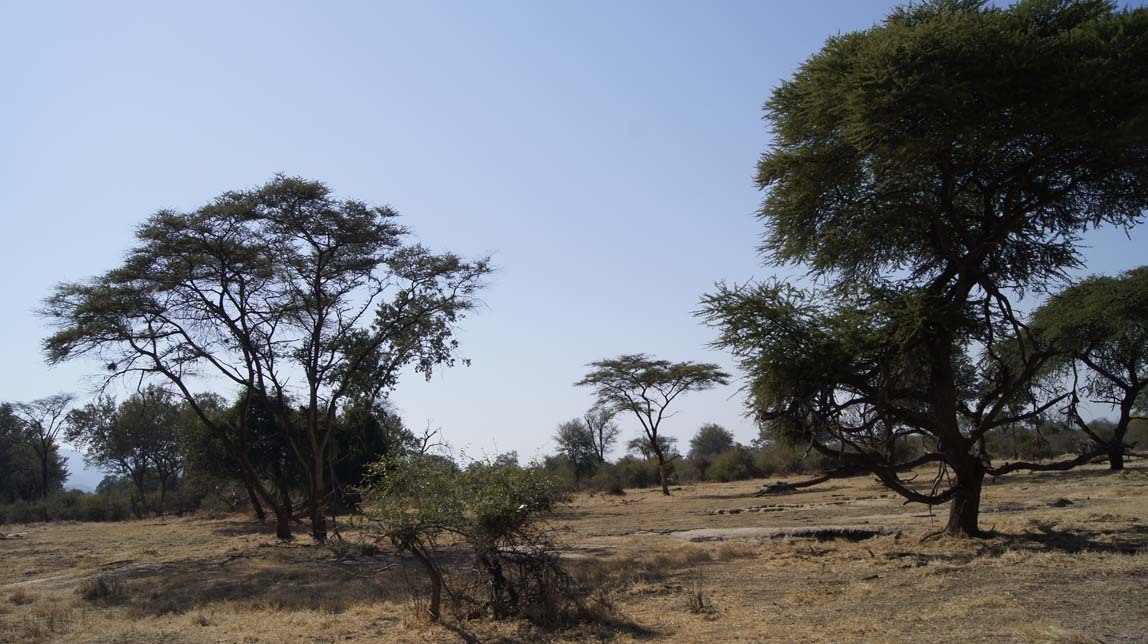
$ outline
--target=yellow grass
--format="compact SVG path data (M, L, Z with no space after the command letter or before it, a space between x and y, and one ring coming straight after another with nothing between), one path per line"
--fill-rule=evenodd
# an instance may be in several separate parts
M442 626L428 623L419 570L384 548L374 555L352 544L333 548L311 545L301 528L296 544L276 544L268 528L245 517L160 519L114 524L37 524L9 529L27 533L23 539L0 541L0 642L391 642L458 641L871 642L875 641L1052 642L1139 642L1148 635L1148 470L1136 468L1117 475L1096 467L1068 473L1016 475L986 486L982 527L995 530L992 538L968 541L924 537L944 525L943 508L934 517L923 507L905 504L866 478L838 481L793 494L760 498L750 496L762 481L690 486L665 499L655 490L629 491L624 497L580 496L552 522L566 549L567 566L589 594L584 602L599 612L602 621L545 629L520 621L493 622L449 617ZM857 541L786 538L784 530L817 526L896 528L898 533ZM86 600L79 591L101 576L113 580L111 593ZM351 543L359 538L353 530L343 531Z

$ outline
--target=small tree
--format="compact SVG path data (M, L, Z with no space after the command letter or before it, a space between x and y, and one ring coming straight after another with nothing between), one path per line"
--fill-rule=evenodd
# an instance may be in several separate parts
M30 445L35 452L40 466L40 490L42 498L46 498L55 487L52 483L53 460L57 457L57 440L66 427L66 413L74 398L71 394L62 393L24 403L17 403L14 407L15 412L22 420L31 437Z
M16 501L32 501L43 498L45 489L41 468L42 462L36 450L38 438L15 411L15 407L9 403L0 403L0 504ZM49 446L49 470L46 489L50 492L60 489L67 476L66 464L56 445Z
M444 593L454 601L480 605L497 618L539 609L552 613L556 609L554 591L568 580L560 567L548 532L537 524L537 519L553 510L562 497L556 486L536 470L490 463L474 463L461 471L451 459L421 451L400 457L385 459L371 466L369 480L363 491L367 532L387 541L399 551L412 555L426 573L430 586L429 616L438 621ZM483 583L451 585L442 552L447 542L460 541L474 557L474 568ZM486 590L481 596L472 594L477 588Z
M721 426L713 423L708 423L701 426L698 431L690 441L690 448L687 456L692 459L716 456L734 447L735 443L733 434Z
M697 467L702 477L706 478L706 472L714 458L730 450L736 445L732 433L719 425L712 423L707 423L702 426L690 441L690 447L687 456Z
M629 454L648 461L657 459L657 451L652 448L649 439L644 435L630 439L626 444L626 450ZM680 458L680 454L677 448L678 438L659 434L657 441L658 447L668 463Z
M80 449L87 464L131 481L133 487L132 506L138 517L148 512L147 489L149 481L158 482L160 494L156 511L163 514L168 488L175 484L182 466L182 447L179 436L181 405L170 392L154 387L148 387L119 404L109 397L103 397L69 413L66 438Z
M573 470L576 483L586 476L590 476L602 462L596 447L595 435L582 419L573 419L559 425L554 435L554 440L557 447L557 452L569 462Z
M608 407L594 406L584 414L583 419L593 438L593 445L599 462L604 463L608 461L608 455L617 441L621 429L614 421L617 411Z
M706 390L718 385L728 384L730 376L715 364L687 362L674 363L653 358L645 354L630 354L591 363L593 370L575 385L592 387L596 393L598 406L617 411L628 411L638 418L651 451L658 461L659 475L663 494L669 495L666 467L668 457L659 438L659 430L662 422L667 416L667 408L678 397L686 392Z
M1072 381L1074 390L1078 389L1093 402L1113 406L1118 414L1110 434L1103 436L1092 430L1072 405L1071 415L1077 426L1105 451L1112 470L1123 470L1125 452L1130 446L1123 443L1131 422L1139 417L1135 415L1137 401L1148 391L1148 265L1128 271L1117 277L1094 276L1084 280L1055 295L1034 313L1031 326L1039 342L1047 343L1058 353L1047 372L1046 378ZM1079 399L1074 391L1073 404Z

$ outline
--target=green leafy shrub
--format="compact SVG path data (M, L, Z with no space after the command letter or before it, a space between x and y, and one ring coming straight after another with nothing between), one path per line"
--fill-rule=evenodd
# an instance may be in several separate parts
M439 619L444 591L462 613L484 612L496 618L519 615L541 623L558 620L571 597L569 578L560 566L550 532L539 521L567 497L561 486L539 468L524 468L508 463L476 463L460 471L451 460L428 454L414 454L380 461L369 467L368 484L362 489L367 532L390 543L398 550L412 555L422 567L431 585L429 611L432 619ZM442 553L444 543L462 544L471 554L475 565L448 571Z
M750 450L740 445L723 452L714 457L706 471L706 479L725 482L744 480L758 476L754 457Z

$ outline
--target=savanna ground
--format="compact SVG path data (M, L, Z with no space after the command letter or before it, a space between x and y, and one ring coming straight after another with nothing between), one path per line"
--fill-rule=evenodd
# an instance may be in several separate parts
M1148 466L1135 464L1121 474L1096 466L1065 473L1023 474L999 479L985 487L982 527L993 530L991 538L963 541L928 536L943 526L944 514L907 504L865 477L843 480L783 496L751 497L762 481L687 486L666 499L654 490L631 490L623 497L579 495L553 522L567 548L564 560L582 585L597 588L586 600L603 616L599 622L542 628L522 620L498 622L447 617L440 626L426 621L421 578L414 567L385 548L365 548L348 529L344 545L321 547L310 544L301 527L296 544L277 544L266 528L243 516L172 518L109 524L37 524L2 528L25 533L21 539L0 540L0 642L448 642L591 641L718 642L795 641L1140 642L1148 640ZM830 538L809 527L875 528L890 533L862 540Z

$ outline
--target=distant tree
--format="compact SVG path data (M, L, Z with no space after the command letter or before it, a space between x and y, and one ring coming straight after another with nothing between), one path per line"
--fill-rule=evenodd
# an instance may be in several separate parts
M172 393L156 387L149 387L118 404L111 397L103 397L69 413L66 439L80 449L88 465L130 481L132 485L132 506L138 517L150 511L147 499L148 483L153 480L159 484L158 514L164 512L167 491L176 481L182 468L182 443L179 435L181 406Z
M32 501L43 498L45 489L50 493L60 490L67 476L65 462L54 443L50 448L48 487L44 487L41 468L41 461L36 450L37 438L10 403L0 403L0 504L16 501Z
M1032 315L1031 327L1039 342L1046 343L1059 353L1046 372L1048 377L1058 380L1067 380L1093 403L1110 405L1117 410L1117 418L1111 430L1103 435L1092 430L1072 405L1072 416L1078 427L1106 451L1111 470L1123 470L1125 452L1130 446L1124 442L1130 423L1138 418L1135 407L1148 389L1148 265L1127 271L1118 277L1094 276L1081 281L1053 296ZM1073 403L1079 398L1074 390Z
M554 440L557 446L557 452L569 462L573 469L575 482L579 481L583 478L591 475L601 463L596 446L596 438L594 434L582 419L574 419L560 424L554 435Z
M621 430L613 420L617 414L617 410L598 406L594 406L583 415L583 420L593 437L594 449L599 462L603 463L607 462L609 453L617 441Z
M729 383L729 375L715 364L687 362L674 363L653 358L645 354L630 354L603 360L589 364L594 369L575 385L593 387L597 397L597 406L618 412L625 411L635 414L641 424L650 450L657 459L663 494L670 495L665 469L668 457L659 438L659 430L669 405L679 396L687 392L704 390Z
M260 480L250 454L244 452L248 413L225 416L237 425L226 426L199 407L188 376L209 373L242 391L245 408L258 403L275 415L279 430L299 455L307 473L312 536L320 542L326 540L326 505L330 491L329 469L339 408L351 393L368 389L381 394L392 389L407 366L428 377L434 368L454 364L457 357L456 325L476 304L475 297L491 267L487 259L468 261L452 254L436 255L411 242L392 209L336 198L323 183L281 176L254 190L231 192L192 212L159 211L137 229L137 243L120 267L90 281L60 285L42 309L58 330L44 343L48 362L56 363L83 355L97 355L108 367L108 379L131 375L168 380L233 456L248 486L276 513L276 534L289 540L291 516ZM292 416L292 399L305 409L301 427Z
M645 460L657 460L659 451L667 463L679 458L680 454L676 448L678 438L664 435L659 435L657 439L658 450L653 449L650 440L644 434L626 442L626 452Z
M977 535L983 477L1024 469L1065 469L1081 462L991 464L984 454L985 433L1036 417L1061 402L1055 396L1033 401L1033 379L1049 356L1027 353L1021 365L1005 362L1003 345L1025 343L1024 323L1013 306L1017 293L1047 288L1080 264L1079 234L1103 224L1126 228L1142 221L1148 195L1148 9L1119 10L1113 2L1025 0L1003 7L976 0L935 0L896 8L883 22L867 30L834 36L774 91L764 110L775 137L758 164L757 185L767 193L759 216L766 223L761 252L773 266L803 264L822 289L804 293L779 284L721 287L704 301L704 315L722 331L718 345L732 350L749 376L750 407L759 422L817 449L848 470L873 472L889 487L914 503L950 504L948 535ZM928 488L906 484L897 472L927 462L937 463L940 474ZM924 436L927 454L901 460L896 443Z
M716 456L734 447L735 443L733 434L721 426L713 423L708 423L701 426L698 431L690 441L690 448L687 456L692 459Z
M58 456L57 440L65 429L67 409L75 398L70 394L62 393L24 403L16 403L13 408L16 415L20 417L31 436L30 444L38 459L40 467L40 491L43 499L53 491L62 487L63 478L56 484L52 481L53 462Z
M700 427L697 433L691 438L689 451L687 455L689 459L698 470L702 478L707 478L707 471L715 458L733 448L735 444L733 434L718 424L708 423Z

